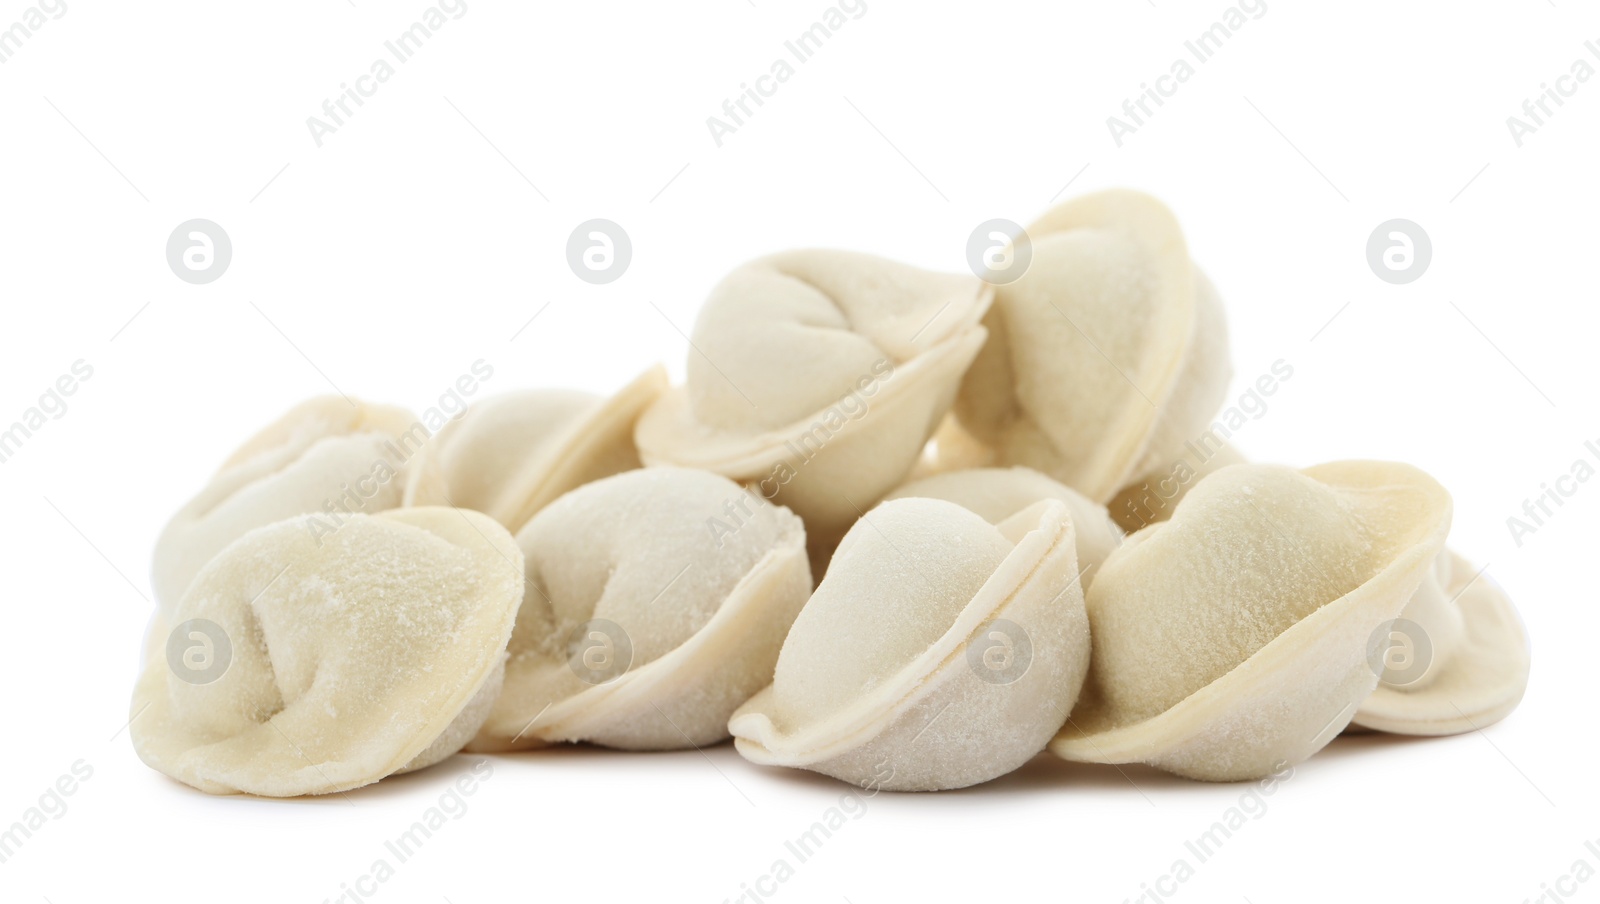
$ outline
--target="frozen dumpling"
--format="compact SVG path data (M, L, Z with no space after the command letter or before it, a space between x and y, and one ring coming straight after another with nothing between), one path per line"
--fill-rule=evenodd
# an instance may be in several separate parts
M1041 751L1075 703L1088 666L1089 638L1075 551L1073 523L1064 504L1052 499L1032 505L995 526L962 506L936 499L906 498L885 502L861 519L842 540L829 570L785 639L772 684L739 709L729 724L740 753L756 763L810 769L865 787L889 790L936 790L965 787L1008 773Z
M204 568L170 613L172 628L163 653L147 660L134 694L130 729L136 752L147 765L203 791L280 797L340 792L438 762L462 748L487 717L504 673L505 648L523 591L521 554L508 531L478 512L431 507L353 516L331 535L314 540L297 518L253 530L226 548Z
M734 482L709 472L672 468L651 468L626 472L579 487L540 511L516 536L526 559L527 590L511 640L504 692L471 749L485 751L532 748L563 741L586 741L621 749L658 750L702 746L727 738L727 716L770 679L783 637L811 590L803 524L785 508L773 506Z
M990 337L964 381L954 412L964 431L993 449L993 464L1030 466L1104 504L1125 486L1170 468L1186 441L1202 434L1219 408L1231 374L1224 317L1217 292L1192 263L1177 220L1161 202L1138 192L1115 190L1081 197L1053 208L1028 228L1032 262L1020 278L998 287L986 321Z
M1368 639L1379 626L1399 616L1432 568L1450 526L1451 498L1431 477L1406 464L1354 461L1321 465L1299 471L1277 466L1245 464L1225 468L1200 481L1169 519L1133 534L1105 563L1085 598L1093 637L1092 666L1081 703L1049 749L1069 760L1118 763L1143 762L1191 778L1220 781L1259 778L1311 756L1344 728L1379 680L1368 661Z
M645 463L706 469L741 482L802 517L819 564L857 517L904 479L953 400L960 379L985 339L980 322L991 300L991 290L973 276L930 272L868 255L839 251L807 250L777 254L738 267L713 290L695 323L686 386L670 391L639 421L637 440Z

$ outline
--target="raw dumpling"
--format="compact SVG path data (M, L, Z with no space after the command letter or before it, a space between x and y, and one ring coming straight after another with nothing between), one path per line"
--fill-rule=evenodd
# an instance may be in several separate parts
M1476 730L1502 719L1518 705L1526 688L1530 669L1528 641L1518 615L1503 590L1456 553L1443 551L1398 620L1374 633L1368 647L1370 665L1382 672L1378 686L1356 712L1353 725L1387 732L1414 735L1448 735Z
M159 610L175 605L201 568L228 545L252 529L303 515L302 530L315 533L331 530L352 513L374 513L399 506L408 479L426 484L428 472L414 466L413 458L428 438L427 430L412 413L400 408L349 401L339 396L323 396L301 403L239 447L225 462L203 490L173 516L158 539L154 550L152 582Z
M487 397L472 405L465 416L448 424L424 447L423 458L436 466L443 481L429 481L425 470L416 469L405 496L406 505L446 504L484 512L515 533L539 510L567 491L588 482L641 466L633 441L634 424L641 412L666 389L665 371L657 365L607 400L582 391L546 389L520 390Z
M533 748L560 741L587 741L621 749L658 750L703 746L726 738L728 714L769 681L784 636L811 590L803 524L789 510L771 505L730 480L707 472L672 468L651 468L626 472L579 487L539 512L516 537L526 557L527 592L512 636L504 693L471 749L485 751Z
M842 540L829 570L784 641L773 683L738 710L729 724L740 753L756 763L809 769L866 787L894 790L935 790L965 787L1011 772L1040 751L1072 709L1088 666L1089 636L1078 572L1073 525L1065 504L1047 499L995 525L959 505L935 499L906 498L885 502L861 519Z
M980 321L992 298L991 290L974 276L935 273L867 255L838 251L783 252L739 267L714 289L695 322L686 386L669 392L641 418L636 436L645 463L703 468L742 482L802 517L819 565L858 516L906 477L927 439L950 406L961 377L985 340Z
M964 430L994 450L994 464L1031 466L1103 504L1121 488L1172 466L1186 442L1202 433L1221 404L1230 376L1225 319L1214 287L1192 264L1178 222L1162 203L1141 193L1118 189L1082 197L1055 207L1028 228L1032 263L1018 280L996 287L995 302L985 321L990 337L965 379L954 410Z
M1066 486L1028 468L980 468L950 472L908 482L887 495L885 500L913 497L940 499L958 504L979 515L992 524L998 524L1030 505L1045 499L1055 499L1066 505L1074 527L1081 585L1087 589L1100 565L1123 540L1123 532L1110 518L1105 508Z
M314 540L297 517L255 530L230 545L204 568L170 614L174 627L163 654L146 661L134 694L130 729L136 752L149 766L203 791L283 797L343 791L438 762L461 748L486 718L503 674L505 648L523 592L521 553L505 528L477 512L429 507L353 516L330 535Z
M1135 533L1107 560L1086 597L1094 649L1083 701L1049 749L1066 759L1088 762L1144 762L1187 777L1219 781L1259 778L1309 757L1343 729L1378 682L1366 649L1375 628L1400 615L1441 552L1452 516L1449 495L1431 478L1411 466L1382 462L1338 462L1297 471L1277 466L1246 464L1222 469L1198 483L1170 519Z

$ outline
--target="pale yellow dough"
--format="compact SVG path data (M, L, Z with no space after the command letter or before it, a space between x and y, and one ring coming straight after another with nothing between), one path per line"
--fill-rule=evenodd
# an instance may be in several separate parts
M200 569L225 547L254 528L296 516L313 515L331 525L355 512L370 514L400 506L407 481L425 485L436 478L414 461L429 435L414 415L403 408L349 401L340 396L322 396L304 401L255 435L232 453L203 489L171 518L158 539L153 554L152 583L159 612L176 604Z
M1448 533L1452 502L1437 482L1411 466L1384 462L1336 462L1296 471L1278 466L1246 464L1221 469L1196 485L1171 518L1134 534L1108 559L1086 597L1093 639L1092 667L1082 701L1049 749L1068 760L1117 763L1144 762L1190 778L1220 781L1258 778L1310 756L1344 728L1379 680L1367 657L1367 640L1380 625L1399 616L1430 571Z
M1518 705L1526 689L1530 668L1529 642L1519 617L1502 588L1456 553L1444 551L1401 616L1410 624L1391 630L1392 641L1403 645L1400 658L1384 672L1376 690L1363 702L1351 724L1390 733L1437 736L1476 731L1505 717ZM1420 674L1407 667L1414 663Z
M470 407L466 415L449 423L425 446L421 458L440 473L441 480L430 480L427 468L414 469L403 499L406 505L446 504L488 513L514 534L538 511L569 490L591 481L642 466L632 439L635 423L642 411L667 388L665 370L656 365L609 398L571 390L541 389L518 390L484 398Z
M208 683L192 683L178 670L187 667L160 651L146 662L132 698L130 732L137 753L149 766L203 791L281 797L341 792L434 763L459 750L485 719L503 673L506 646L522 594L522 556L511 535L492 520L474 511L430 507L354 516L334 534L315 539L297 518L247 532L206 566L169 614L176 631L204 619L224 632L225 645L192 633L179 644L204 643L226 670Z
M1056 206L1027 228L1033 260L1021 278L996 288L994 304L984 322L991 336L964 380L954 412L966 434L992 449L992 464L1032 467L1104 504L1123 487L1169 468L1186 442L1202 434L1220 406L1231 373L1225 317L1216 290L1192 263L1176 218L1158 201L1137 191L1113 190L1082 197Z
M512 635L504 692L470 749L485 751L534 748L561 741L586 741L621 749L658 750L703 746L726 738L728 714L770 680L783 637L811 590L803 524L785 508L770 505L730 480L707 472L674 468L649 468L626 472L579 487L539 512L516 537L526 556L527 592Z
M735 269L712 292L695 322L686 386L670 391L640 419L636 436L645 463L703 468L739 481L802 517L819 566L855 519L907 476L923 446L952 403L959 381L987 335L979 323L990 304L992 291L974 276L930 272L872 256L842 251L806 250L771 255Z
M1037 503L995 525L957 504L935 499L905 498L884 502L858 522L843 539L828 572L784 641L773 683L740 708L729 723L739 752L753 762L814 770L874 790L934 790L966 787L1010 772L1040 751L1072 708L1088 666L1089 636L1078 572L1073 526L1066 505L1053 499Z

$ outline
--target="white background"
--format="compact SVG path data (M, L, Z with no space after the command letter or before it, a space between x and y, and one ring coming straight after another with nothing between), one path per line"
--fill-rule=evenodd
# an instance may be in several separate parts
M101 3L71 0L0 68L2 421L8 425L79 358L95 368L69 405L0 468L6 600L0 655L5 717L0 824L10 824L80 758L94 769L69 805L0 867L0 898L68 904L119 898L316 902L336 898L471 763L467 758L340 797L292 802L207 797L155 774L134 757L123 727L149 603L148 562L156 531L239 441L300 398L332 391L424 408L479 357L496 369L485 390L561 384L609 392L658 359L680 379L697 303L725 270L754 255L791 246L834 245L958 271L972 227L996 216L1027 223L1059 198L1118 184L1150 190L1170 204L1228 304L1237 393L1281 357L1295 373L1238 440L1250 457L1302 464L1348 457L1401 458L1432 471L1456 496L1453 543L1513 594L1534 640L1534 676L1522 708L1487 731L1444 740L1342 739L1308 763L1176 895L1194 901L1411 900L1525 901L1569 872L1600 833L1600 792L1593 779L1596 602L1593 575L1600 480L1586 485L1519 547L1505 522L1600 439L1594 346L1600 77L1585 84L1519 149L1505 120L1600 41L1600 14L1571 0L1467 4L1269 4L1119 149L1104 122L1224 12L1224 3L869 3L719 148L704 122L823 14L823 2L469 4L319 149L304 123L424 11L423 2ZM755 768L726 745L703 752L633 755L581 749L500 758L472 805L376 891L378 902L734 899L847 789L827 779ZM778 901L1126 900L1155 882L1244 789L1040 759L1014 775L961 793L878 796L776 892ZM593 216L621 222L635 246L629 271L608 286L580 283L564 262L568 232ZM235 247L230 270L205 287L179 281L164 260L168 233L195 216L222 223ZM1364 258L1369 232L1394 216L1421 223L1434 242L1430 270L1409 286L1380 282ZM5 0L0 29L22 19L26 6ZM1600 900L1597 878L1576 899Z

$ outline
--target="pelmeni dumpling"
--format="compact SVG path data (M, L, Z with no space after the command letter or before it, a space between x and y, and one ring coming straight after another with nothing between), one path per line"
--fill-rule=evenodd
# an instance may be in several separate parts
M1381 624L1399 615L1432 567L1450 526L1451 498L1431 477L1408 465L1357 460L1298 470L1250 463L1221 469L1199 483L1168 520L1133 534L1104 564L1086 599L1093 640L1092 666L1082 701L1049 749L1067 759L1088 762L1144 762L1190 778L1223 781L1258 778L1311 756L1342 729L1378 682L1367 656L1368 639Z
M884 501L910 497L934 498L956 503L979 515L992 524L998 524L1030 505L1046 499L1056 499L1066 506L1073 523L1081 584L1087 589L1099 567L1123 539L1123 532L1110 518L1105 507L1038 472L1027 468L979 468L949 472L907 482L887 495Z
M512 635L504 692L471 749L485 751L532 748L560 741L587 741L621 749L658 750L703 746L726 738L728 714L769 681L784 636L811 590L803 524L789 510L771 505L728 479L707 472L673 468L651 468L626 472L579 487L539 512L516 537L526 557L527 592Z
M1352 722L1354 726L1407 735L1448 735L1476 730L1504 718L1519 704L1528 683L1530 660L1528 640L1517 613L1502 589L1452 550L1443 551L1398 619L1377 630L1368 641L1369 664L1382 673L1377 688L1363 701Z
M776 254L738 267L713 290L695 324L686 386L667 393L640 421L636 437L645 463L703 468L737 480L801 516L820 563L855 519L908 474L923 446L951 404L960 379L985 339L980 322L992 298L991 290L973 276L929 272L872 256L840 251L808 250Z
M200 569L224 548L250 530L296 516L308 516L307 525L330 531L353 513L374 513L399 506L408 480L427 485L431 472L417 467L413 459L429 434L413 414L401 408L351 401L339 396L322 396L304 401L247 441L227 459L205 487L170 519L154 549L152 581L159 610L175 605Z
M522 595L522 554L505 528L477 512L431 507L352 516L328 536L313 537L298 517L254 530L230 545L205 567L169 614L174 626L164 652L147 660L132 699L131 734L137 754L151 767L208 793L243 793L279 797L340 792L438 762L462 748L486 718L503 676L506 645Z
M588 482L642 466L632 439L635 423L641 412L666 389L665 370L657 365L608 399L575 390L525 389L489 396L473 404L464 416L447 424L424 448L421 458L436 467L442 480L430 480L426 469L416 469L405 493L406 505L446 504L485 512L513 532L519 530L537 511L571 489Z
M1073 524L1065 504L1051 499L1031 506L994 526L960 505L936 499L906 498L882 503L845 534L826 575L785 639L772 684L739 709L729 724L740 753L756 763L809 769L866 787L894 790L937 790L970 786L1012 771L1040 751L1072 709L1088 666L1089 636L1078 572Z
M995 449L995 464L1023 465L1038 470L1098 501L1110 501L1120 488L1169 467L1186 441L1201 434L1219 408L1231 374L1224 315L1215 289L1191 262L1178 222L1162 203L1141 193L1118 189L1085 196L1054 207L1027 229L1032 261L1021 277L996 288L995 302L984 322L991 336L966 377L954 410L966 432Z

